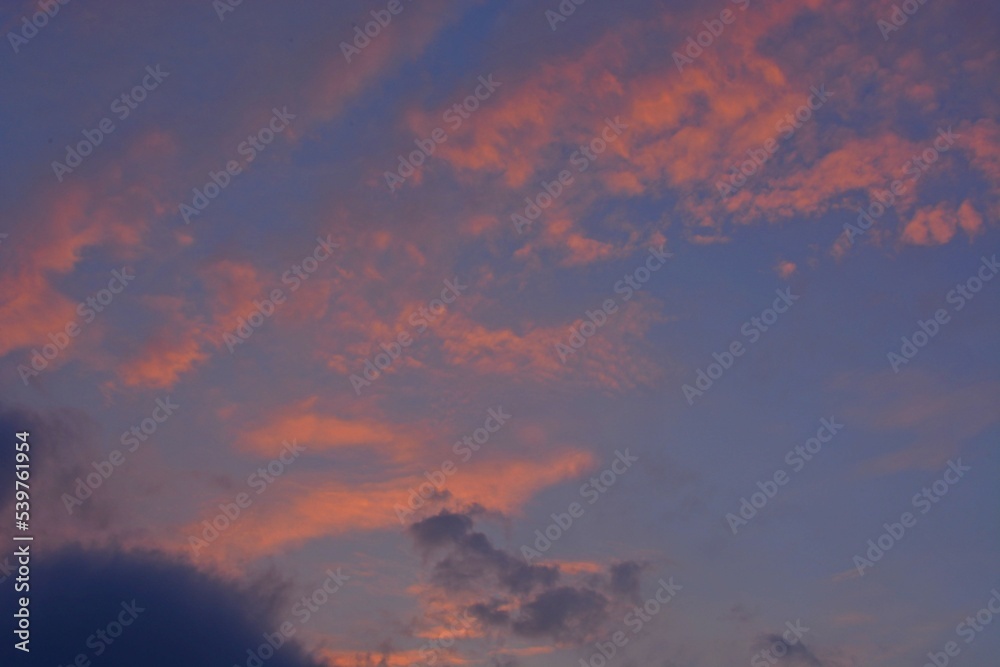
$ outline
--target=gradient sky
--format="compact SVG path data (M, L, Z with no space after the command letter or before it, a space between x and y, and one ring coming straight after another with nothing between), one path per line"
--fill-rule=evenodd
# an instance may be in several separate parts
M290 620L297 632L265 665L405 667L413 664L541 667L602 665L598 646L625 632L609 666L921 667L955 641L961 667L994 667L1000 651L1000 618L976 633L961 625L1000 589L1000 358L997 354L1000 232L1000 8L984 0L897 5L892 0L588 1L527 1L147 2L68 1L38 30L23 27L38 3L2 0L0 208L0 416L5 438L31 431L35 626L30 657L11 650L8 611L12 583L3 554L4 648L9 664L68 665L81 652L103 665L244 665L263 636ZM133 598L150 609L98 658L86 640ZM242 493L251 501L219 536L195 549L190 540ZM1 543L13 533L13 451L4 448ZM536 559L522 549L573 506L577 517ZM295 602L320 590L330 571L347 577L303 623ZM89 498L68 505L69 494L111 456L120 462ZM877 563L856 565L906 511L913 520ZM635 611L672 580L681 589L635 633ZM796 453L825 421L837 431L808 462ZM403 335L397 359L363 383L366 364ZM443 479L412 512L399 512L424 481ZM89 136L101 140L78 164L66 154ZM421 145L435 148L413 171L399 166ZM760 489L757 513L741 525L733 519ZM571 337L589 317L602 322L585 341ZM460 441L494 430L476 452ZM787 622L809 628L791 643Z

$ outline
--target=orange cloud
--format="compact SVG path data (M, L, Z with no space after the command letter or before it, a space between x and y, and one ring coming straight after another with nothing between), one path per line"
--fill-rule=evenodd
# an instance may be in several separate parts
M797 265L793 262L784 260L779 262L775 267L775 272L783 279L787 279L795 273L797 269Z
M971 238L982 228L983 222L982 218L969 202L965 201L957 211L943 203L933 207L920 208L903 230L902 240L908 243L927 246L944 244L952 240L959 228L967 232Z
M0 356L20 348L39 346L49 343L48 334L63 331L67 324L78 319L74 303L53 284L58 278L72 273L87 249L104 245L117 258L133 258L140 247L147 223L137 211L149 203L148 192L133 190L117 197L101 198L97 190L105 185L97 181L86 185L68 182L40 185L32 198L41 203L35 208L25 210L1 250L6 254L3 275L7 288L0 298L0 320L17 323L17 327L9 327L0 343ZM56 362L63 363L75 353L71 345Z
M157 332L144 342L140 350L131 360L121 363L118 368L119 376L126 387L169 388L175 385L183 374L190 371L209 357L202 345L194 336L177 336L172 326Z
M314 475L308 479L294 478L291 470L288 478L277 479L273 487L251 505L240 519L214 542L203 549L198 557L210 560L252 559L300 545L306 541L358 531L397 529L401 527L396 508L405 508L410 491L427 481L421 474L386 481L357 485L323 481ZM569 479L574 479L595 467L597 461L590 453L578 450L563 450L540 456L536 460L480 462L461 467L445 485L452 502L462 506L478 504L488 509L506 514L516 514L538 491ZM218 513L217 503L207 505L206 515L181 528L180 533L185 541L188 535L201 535L202 522Z
M310 453L347 448L363 448L382 453L388 453L391 459L410 458L419 447L419 441L412 435L414 430L411 426L404 430L372 419L347 419L323 413L315 408L318 398L314 396L268 417L257 426L250 427L240 438L243 449L264 456L273 456L282 449L282 442L296 440L307 447Z
M925 208L919 209L914 217L906 226L903 232L903 240L911 244L928 246L945 244L954 236L957 225L957 216L943 204L932 208Z
M641 298L619 306L619 310L608 318L608 323L564 364L557 353L556 343L568 341L572 322L550 327L527 327L523 334L509 328L491 329L459 314L444 322L436 332L441 338L444 361L450 365L474 370L479 373L507 375L519 378L531 377L533 382L550 383L568 381L577 386L596 387L606 391L619 392L641 385L653 384L659 376L659 366L641 350L640 345L650 327L662 319L653 306L640 304Z
M980 434L1000 419L1000 386L993 382L951 386L941 378L936 378L914 370L903 376L886 371L866 378L846 376L838 381L838 386L851 388L853 399L845 410L845 423L855 423L876 433L892 433L907 436L910 441L905 447L875 454L859 468L863 474L884 475L906 470L937 470L951 458L959 454L966 440Z
M125 387L169 388L175 385L184 374L191 372L211 356L209 349L223 348L223 335L236 329L238 317L247 315L252 308L252 299L261 297L263 286L256 269L248 263L221 260L207 266L197 273L205 290L200 300L176 296L146 296L140 300L157 323L144 339L118 358L116 372ZM196 313L199 306L203 306L204 314Z

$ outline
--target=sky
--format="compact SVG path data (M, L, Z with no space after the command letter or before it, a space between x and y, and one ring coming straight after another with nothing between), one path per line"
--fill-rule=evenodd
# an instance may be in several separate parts
M390 0L315 2L0 0L0 120L0 419L5 443L0 471L0 578L4 665L205 665L258 667L561 666L994 667L1000 650L1000 354L1000 227L1000 8L983 0L500 1ZM13 633L24 595L30 596L30 645ZM30 577L19 583L17 550L30 545ZM30 465L26 502L14 474Z

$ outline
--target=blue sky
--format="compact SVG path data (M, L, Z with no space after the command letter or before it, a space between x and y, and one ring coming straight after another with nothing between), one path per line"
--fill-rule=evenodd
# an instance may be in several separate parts
M599 646L627 633L607 664L679 667L737 664L830 667L922 665L955 640L954 664L987 667L1000 648L995 624L969 635L958 624L987 606L997 586L1000 367L997 363L1000 136L997 120L997 8L988 3L691 2L346 2L295 7L246 2L221 13L211 1L64 4L26 31L40 4L0 1L5 35L0 244L0 419L9 433L31 431L39 631L29 664L68 664L81 652L110 664L132 664L148 645L199 664L248 664L262 637L290 621L297 630L265 664L320 665L602 665ZM97 657L87 636L134 596L144 596L152 610ZM800 469L786 456L816 435L823 419L844 425ZM626 620L661 590L662 580L682 586L637 634ZM575 503L582 509L537 560L523 550ZM580 492L626 451L639 460L597 497ZM488 427L491 408L511 414L465 462L454 444ZM857 560L907 511L910 525L869 568ZM333 571L348 577L300 626L295 603L322 590ZM893 201L864 234L851 227L895 183ZM226 623L209 637L187 624L191 604ZM615 289L628 275L642 282L650 251L670 256L637 290ZM762 486L773 491L734 533L731 520ZM946 492L925 514L915 497L941 479ZM743 346L728 368L711 367L735 341ZM614 302L584 340L575 336L609 300ZM736 168L747 178L728 198L719 195ZM891 361L915 337L922 343L904 364ZM767 314L781 292L795 297L785 312ZM373 35L346 58L357 26ZM449 283L464 286L449 304L435 304ZM86 481L111 459L120 461L97 485ZM798 112L801 125L788 137L778 123ZM70 151L88 152L69 173L61 167ZM13 487L4 474L2 501L13 513ZM145 435L132 451L122 437L133 427ZM120 96L143 98L120 119ZM544 208L522 226L527 198ZM819 85L830 99L804 108ZM716 378L695 396L700 370ZM113 271L136 276L119 290ZM85 318L88 297L102 310ZM796 621L809 631L782 635Z

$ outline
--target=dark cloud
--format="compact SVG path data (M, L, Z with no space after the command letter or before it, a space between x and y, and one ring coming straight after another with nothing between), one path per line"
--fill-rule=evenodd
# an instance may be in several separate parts
M441 513L418 522L410 526L410 531L420 548L426 551L456 543L471 531L474 522L469 516L443 511Z
M548 637L561 642L584 642L601 628L606 618L609 600L602 594L590 589L580 589L563 586L546 591L521 607L521 617L511 625L515 633L522 636L531 638Z
M181 664L193 667L245 666L250 648L256 649L265 641L263 633L274 633L285 619L298 629L296 621L277 615L288 608L280 604L280 584L263 583L249 591L161 555L85 551L74 546L44 559L35 554L31 569L30 592L31 647L30 658L13 648L12 635L0 647L0 665L70 665L80 653L100 667L174 667ZM269 667L319 667L292 638L264 663ZM15 604L13 586L3 586L0 598L4 618L11 619ZM107 633L109 643L95 633L107 630L123 613L130 623L116 639Z
M428 558L435 557L430 573L431 583L446 591L479 594L485 598L468 606L467 611L485 627L527 638L546 638L559 643L578 643L586 640L598 632L609 619L611 609L616 602L637 597L639 592L639 578L644 566L640 563L629 561L614 564L607 573L586 576L584 581L574 585L564 584L561 569L555 565L534 565L492 544L488 536L475 530L472 516L468 513L443 511L437 515L413 524L409 530L421 552Z
M486 534L473 530L473 519L467 515L444 511L414 524L409 528L420 549L427 553L437 550L447 550L447 554L433 566L432 581L439 587L454 591L475 589L478 583L491 576L506 592L520 594L528 593L537 587L554 585L558 581L559 571L556 567L531 565L521 559L493 546Z
M625 561L613 565L610 569L610 575L611 579L610 584L612 590L615 594L632 599L638 599L640 591L640 576L644 568L643 564L632 561Z
M500 608L503 602L495 601L474 604L469 607L468 612L483 624L489 626L507 626L510 622L510 613Z

